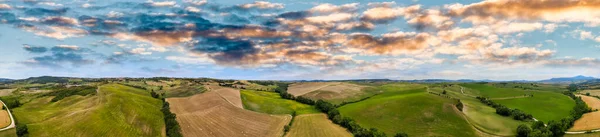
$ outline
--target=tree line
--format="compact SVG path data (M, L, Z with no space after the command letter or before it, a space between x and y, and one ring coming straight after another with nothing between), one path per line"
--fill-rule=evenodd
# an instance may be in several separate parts
M493 102L489 98L485 97L475 97L481 102L496 109L496 113L503 116L509 116L516 120L524 121L533 120L533 116L530 114L528 114L518 109L512 109L505 106L501 104Z

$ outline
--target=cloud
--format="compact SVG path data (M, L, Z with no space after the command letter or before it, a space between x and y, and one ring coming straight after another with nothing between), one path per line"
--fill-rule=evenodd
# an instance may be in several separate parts
M306 19L311 22L316 23L330 23L337 22L346 21L352 18L353 16L352 14L346 13L334 13L336 14L331 14L323 16L317 16L307 17Z
M151 52L146 51L146 49L144 48L135 48L129 51L129 53L133 54L146 55L150 55L153 53Z
M43 19L42 18L42 23L48 24L51 25L62 25L60 26L69 25L78 25L79 23L77 19L67 17L57 16L50 16L52 17L47 17Z
M418 51L422 50L429 46L427 42L431 35L424 33L411 33L397 32L395 33L391 33L385 34L379 37L375 37L367 34L357 34L351 35L347 43L349 48L354 48L347 51L357 52L364 52L367 54L383 55L390 54L394 55L403 54L411 52Z
M91 51L88 49L83 49L77 46L73 45L59 45L51 48L50 51L53 52L49 55L34 57L30 59L23 62L22 63L26 65L53 68L57 69L64 68L63 64L69 64L73 67L79 67L85 65L93 64L96 61L84 58L82 52Z
M539 20L554 22L578 22L587 23L591 25L598 25L600 22L600 13L598 10L600 7L600 2L593 0L526 0L522 1L506 0L487 0L480 2L467 5L457 4L446 6L450 10L450 14L454 16L460 16L472 22L492 22L506 19L534 21Z
M323 3L325 4L321 4L314 7L309 10L310 12L327 13L346 12L351 12L356 11L359 4L360 3L356 3L344 4L339 6L327 3Z
M178 63L189 64L201 64L199 65L213 64L214 62L209 58L205 56L171 56L167 56L166 59L169 60L174 61Z
M256 1L253 3L244 4L237 6L244 9L280 9L284 8L284 4L278 3L272 3L264 1Z
M207 2L207 0L184 0L185 3L188 3L196 6L200 6L206 4Z
M12 7L10 5L6 4L0 4L0 10L5 10L12 9Z
M25 44L23 45L23 49L30 52L31 53L44 53L49 50L45 47L39 46L32 46Z
M81 37L89 33L86 30L75 28L60 26L51 26L47 28L39 28L35 26L27 25L18 26L26 31L34 33L36 35L62 40L67 38L76 37Z
M168 7L173 6L177 3L174 1L165 1L157 2L150 0L146 3L148 4L155 7Z
M376 23L387 23L396 19L400 16L407 14L410 14L416 12L421 9L419 5L414 5L416 6L404 7L406 8L398 7L380 6L371 8L363 12L363 16L362 14L361 20L366 21L368 21Z

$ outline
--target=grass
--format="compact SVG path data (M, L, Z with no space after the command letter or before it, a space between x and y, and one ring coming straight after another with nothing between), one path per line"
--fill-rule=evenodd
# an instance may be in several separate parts
M495 109L484 104L472 96L480 93L476 90L468 90L466 87L464 90L464 95L461 91L460 86L454 85L443 88L439 85L433 84L429 86L429 91L432 92L441 93L445 90L447 91L446 95L456 98L461 99L465 107L464 106L463 112L467 117L472 125L481 131L490 134L502 136L512 136L516 135L515 129L521 124L529 124L526 122L518 121L513 119L509 117L505 117L497 114Z
M325 114L309 114L305 115L301 115L294 118L294 121L289 132L287 133L286 137L350 137L354 136L344 128L331 122Z
M17 137L16 132L16 128L11 128L13 129L9 129L4 131L0 131L0 137Z
M411 90L401 90L401 88L392 88L394 85L383 86L388 90L381 94L372 97L363 101L342 106L338 109L342 115L350 117L358 122L362 126L366 128L376 128L384 132L388 135L392 135L400 131L405 132L410 136L476 136L475 131L459 113L453 109L455 101L450 99L444 98L427 93L424 88L414 89L415 85L403 88Z
M95 95L82 96L76 95L68 97L56 102L49 102L53 97L46 97L35 99L13 110L15 117L20 123L28 125L30 136L130 136L164 136L164 126L163 115L160 111L162 104L160 100L150 97L149 93L143 90L116 84L108 84L100 87L100 91Z
M468 83L466 84L459 84L462 86L466 88L479 91L476 95L485 97L494 98L510 97L521 96L531 93L530 91L526 91L522 89L510 88L500 88L493 86L489 84L484 84ZM474 92L472 93L476 93L478 92Z
M574 101L568 97L559 93L549 92L543 92L533 92L534 97L500 100L493 101L502 104L510 108L522 110L526 113L532 114L535 118L546 123L551 120L559 120L566 117L570 115L570 111L572 110L575 105Z
M381 92L382 91L378 88L368 87L358 91L356 91L352 93L346 93L348 95L344 95L345 93L338 93L330 91L319 90L304 94L303 97L305 97L309 98L313 100L318 100L320 99L329 102L333 104L340 104L344 102L351 102L360 100L377 94Z
M241 90L241 97L243 104L244 108L253 111L271 114L293 114L295 111L297 115L305 114L320 113L320 111L313 106L308 105L304 104L291 100L284 99L280 97L278 93L272 92L259 91L247 90Z
M527 122L519 121L513 119L509 117L505 117L497 114L495 109L477 101L470 101L464 100L463 103L466 107L465 106L464 112L467 116L472 124L478 129L491 134L505 136L511 136L516 135L515 129L521 124L528 124Z

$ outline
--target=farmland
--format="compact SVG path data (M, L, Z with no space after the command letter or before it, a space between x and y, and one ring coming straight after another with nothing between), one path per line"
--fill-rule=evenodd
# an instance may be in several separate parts
M440 84L431 84L428 89L430 92L434 92L440 94L444 91L448 91L445 95L456 98L460 99L464 105L463 112L466 117L472 126L485 133L486 134L502 136L512 136L516 134L515 130L519 124L527 124L527 122L518 121L513 119L509 117L505 117L497 114L495 109L480 102L479 100L475 99L475 95L480 94L480 91L466 88L462 88L457 84L443 84L447 86L443 86Z
M585 114L579 119L576 121L573 127L568 130L571 131L583 131L600 129L600 111L595 111L597 112L592 112ZM584 96L578 96L581 97L583 101L585 101L588 106L592 109L600 109L600 100L594 97Z
M183 135L186 136L217 136L221 137L238 136L254 136L277 137L283 135L283 128L292 118L288 115L271 115L254 112L235 107L216 92L205 92L207 93L198 94L189 97L169 98L167 100L171 105L171 111L177 115L177 120L181 126Z
M306 114L304 115L296 116L290 130L285 137L352 137L352 134L347 131L346 129L335 124L330 121L325 114Z
M245 90L241 90L241 96L244 108L250 110L263 113L272 114L291 114L295 112L297 115L306 114L317 113L321 112L313 106L308 105L299 103L291 100L287 100L280 97L279 93L261 91Z
M373 127L383 131L388 135L392 135L399 131L405 132L411 136L475 136L475 131L462 117L459 111L454 109L454 105L455 101L429 94L425 90L424 88L410 90L385 92L363 101L346 105L339 108L341 114L355 119L359 124L368 128Z
M142 90L121 85L115 84L109 84L100 87L96 95L81 96L77 95L68 97L56 102L50 102L53 97L44 97L33 100L20 107L13 109L14 115L18 122L28 125L30 136L132 136L164 136L164 130L163 114L159 111L162 104L160 100L152 98L148 93Z
M549 92L543 92L541 91L533 93L533 97L524 98L520 98L501 100L495 100L495 102L505 105L510 108L517 109L521 110L527 113L531 114L537 119L541 121L547 122L551 120L559 120L566 117L570 115L570 112L575 105L574 101L570 98L559 93Z

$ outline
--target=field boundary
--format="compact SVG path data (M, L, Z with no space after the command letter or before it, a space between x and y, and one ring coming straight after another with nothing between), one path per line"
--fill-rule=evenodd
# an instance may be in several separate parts
M0 100L0 103L2 103L8 113L11 120L11 124L8 126L1 129L0 130L1 131L7 130L15 127L15 121L13 116L11 112L4 102Z

